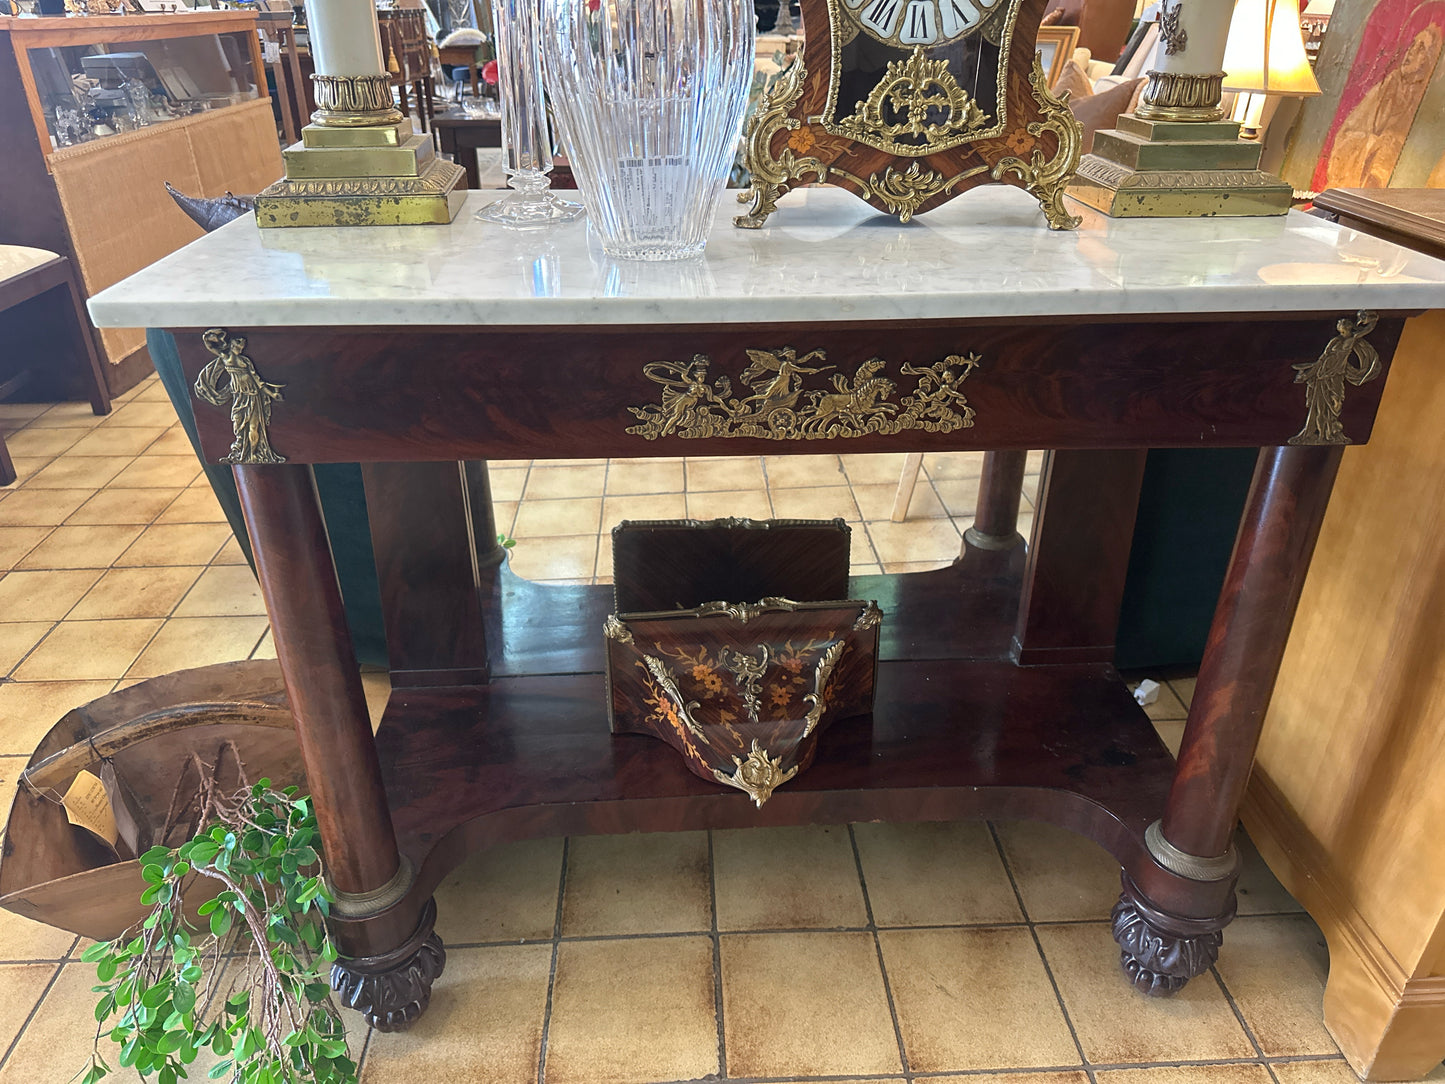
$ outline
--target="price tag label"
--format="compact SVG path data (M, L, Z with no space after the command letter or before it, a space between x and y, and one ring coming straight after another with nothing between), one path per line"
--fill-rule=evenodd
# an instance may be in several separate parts
M118 831L115 817L103 783L97 776L83 769L77 775L62 799L69 820L72 824L88 830L114 847L118 838Z
M661 222L673 221L677 216L677 201L685 196L689 171L687 160L682 156L659 156L643 158L624 158L619 161L620 192L615 197L629 209L628 215L635 228Z

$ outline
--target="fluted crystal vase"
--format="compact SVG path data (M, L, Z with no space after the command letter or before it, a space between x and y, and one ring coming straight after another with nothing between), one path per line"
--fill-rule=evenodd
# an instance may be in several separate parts
M544 78L566 151L589 214L607 254L621 259L660 260L688 258L702 252L738 141L753 67L755 17L751 0L542 0Z
M553 164L544 97L538 38L540 0L492 0L498 69L505 170L512 193L478 211L479 218L515 228L535 228L574 218L582 214L582 207L551 192L549 175Z

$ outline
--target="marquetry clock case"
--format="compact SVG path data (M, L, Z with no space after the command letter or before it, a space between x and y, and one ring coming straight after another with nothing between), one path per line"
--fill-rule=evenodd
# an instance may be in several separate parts
M738 199L751 206L734 223L747 229L762 226L784 193L801 184L824 182L842 187L905 222L980 184L1005 183L1024 188L1038 199L1051 229L1074 229L1080 220L1066 211L1061 198L1080 158L1081 128L1062 97L1050 94L1036 51L1036 35L1046 0L802 0L805 50L763 98L745 133L746 161L753 183Z

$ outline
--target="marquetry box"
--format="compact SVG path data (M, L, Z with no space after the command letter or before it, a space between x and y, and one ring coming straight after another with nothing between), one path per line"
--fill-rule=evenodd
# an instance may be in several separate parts
M613 531L615 592L618 610L606 625L610 724L614 733L652 734L678 749L695 775L742 789L761 807L775 789L812 763L820 736L833 720L872 711L880 610L871 602L847 599L850 528L842 521L721 519L710 521L625 522Z
M693 774L744 790L760 808L775 788L811 765L821 735L832 721L872 711L881 613L872 602L855 600L803 603L768 597L756 603L715 602L689 610L615 615L607 623L607 671L610 694L609 715L612 732L652 734L679 750Z

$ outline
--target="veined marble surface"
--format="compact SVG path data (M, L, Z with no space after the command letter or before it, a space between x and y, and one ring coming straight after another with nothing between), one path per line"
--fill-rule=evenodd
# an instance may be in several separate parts
M451 226L258 230L251 215L237 220L90 299L90 312L101 327L647 324L811 322L998 317L1304 311L1403 310L1445 307L1445 263L1297 212L1276 218L1114 220L1072 203L1085 220L1076 232L1049 231L1033 198L1017 189L989 185L901 226L840 189L811 189L786 195L764 230L739 230L730 223L739 207L725 195L707 251L696 260L659 263L618 262L606 257L584 220L543 231L517 232L474 220L475 211L501 193L474 191Z

